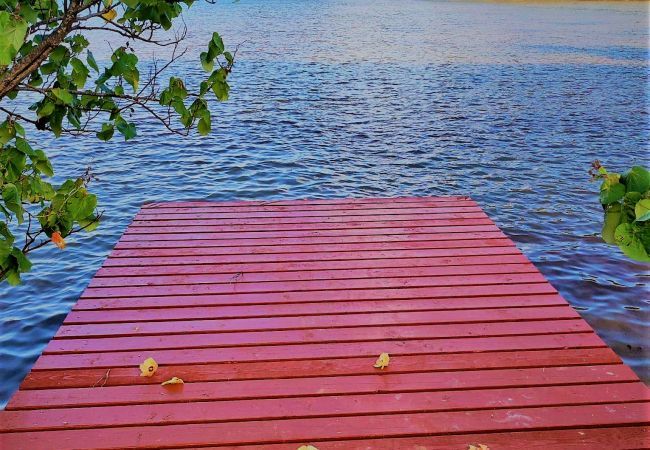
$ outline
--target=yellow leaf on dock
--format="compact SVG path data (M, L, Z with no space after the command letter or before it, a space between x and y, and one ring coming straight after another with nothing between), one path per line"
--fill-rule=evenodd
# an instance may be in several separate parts
M302 445L296 450L317 450L319 449L311 445Z
M172 378L160 384L163 386L169 385L184 384L184 381L181 379L177 377L172 377Z
M153 376L156 371L158 367L158 366L157 362L151 357L146 359L143 363L141 363L139 367L141 371L141 376L148 377L149 377Z
M383 369L389 365L390 359L389 354L387 353L381 353L374 365L375 368Z

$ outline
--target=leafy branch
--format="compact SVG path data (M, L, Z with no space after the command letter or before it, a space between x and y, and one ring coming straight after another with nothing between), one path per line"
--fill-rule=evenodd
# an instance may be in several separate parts
M237 51L228 52L220 35L215 32L198 59L206 75L195 85L189 86L183 78L164 75L179 59L187 57L187 49L181 46L188 30L182 20L182 12L193 4L193 0L0 0L0 111L5 117L0 123L0 279L19 283L21 274L31 268L27 254L50 243L63 247L68 236L97 227L101 216L97 211L97 197L87 189L92 177L89 171L56 187L49 182L54 170L44 151L33 148L28 140L25 127L50 132L56 137L63 135L93 135L106 142L119 133L126 141L137 136L137 126L132 117L138 113L154 118L168 132L185 136L195 129L202 135L210 134L212 126L209 97L222 101L228 100L230 87L227 80L233 68ZM86 33L98 30L109 33L119 45L113 50L109 60L100 66L90 50ZM152 60L141 81L141 64L132 44L136 41L145 45L171 47L171 55L164 61ZM27 112L13 103L18 97L34 99ZM174 21L180 25L175 33L170 32ZM25 236L20 244L15 237L21 233Z

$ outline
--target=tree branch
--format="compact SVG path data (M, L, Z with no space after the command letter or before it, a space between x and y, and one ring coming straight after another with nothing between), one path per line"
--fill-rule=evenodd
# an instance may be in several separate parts
M62 17L59 26L34 49L11 66L10 70L4 72L0 78L0 99L4 98L8 93L12 91L47 59L52 51L61 44L65 38L70 32L77 18L77 14L90 6L83 4L83 0L72 0L69 8Z

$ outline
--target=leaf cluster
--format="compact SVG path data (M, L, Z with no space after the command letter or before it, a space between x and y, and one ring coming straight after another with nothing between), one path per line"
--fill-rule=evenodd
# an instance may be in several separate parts
M601 180L599 199L604 209L604 221L602 231L603 240L607 243L618 245L625 255L634 260L645 262L650 262L650 172L642 166L635 166L623 174L608 172L599 162L595 161L590 172L593 179Z
M159 36L170 29L194 0L0 0L0 112L4 113L0 125L0 281L20 282L20 274L31 269L28 253L54 240L60 248L65 248L64 238L78 231L95 229L99 221L96 196L87 190L92 177L87 173L56 186L49 181L55 172L44 150L34 149L27 138L26 127L47 131L58 137L65 134L91 136L107 142L119 134L127 141L137 136L136 112L153 117L170 133L186 135L194 128L203 136L211 132L214 118L210 110L210 97L222 102L228 99L230 88L227 79L233 67L236 53L227 51L220 34L213 33L206 49L195 60L206 71L203 79L191 87L182 77L172 76L162 80L163 73L187 52L179 47L187 30ZM90 50L89 31L100 30L113 34L110 59L99 63ZM132 44L136 41L152 46L172 46L171 56L165 61L152 61L144 72L138 53ZM31 103L27 113L17 112L12 102L22 95L28 95Z

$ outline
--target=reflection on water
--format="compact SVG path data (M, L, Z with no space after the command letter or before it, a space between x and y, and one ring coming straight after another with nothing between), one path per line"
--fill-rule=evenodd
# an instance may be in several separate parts
M58 174L77 174L90 164L99 178L94 186L105 212L103 227L92 234L76 238L63 253L51 247L35 256L35 269L21 288L0 287L0 404L9 397L143 202L185 199L272 199L283 198L462 194L473 196L597 331L643 377L650 380L650 365L644 341L648 333L648 266L632 263L597 238L602 214L586 172L591 160L599 157L608 167L620 169L645 161L650 129L648 111L647 3L482 3L434 1L342 0L244 0L216 5L198 4L186 18L190 31L189 44L196 59L213 28L222 32L229 43L242 43L230 103L213 106L219 122L210 137L182 139L167 135L148 118L142 118L138 138L126 143L66 138L53 142L43 136L42 145L52 154ZM200 74L197 61L180 63L174 70L194 78ZM97 46L96 55L105 55L107 46Z

